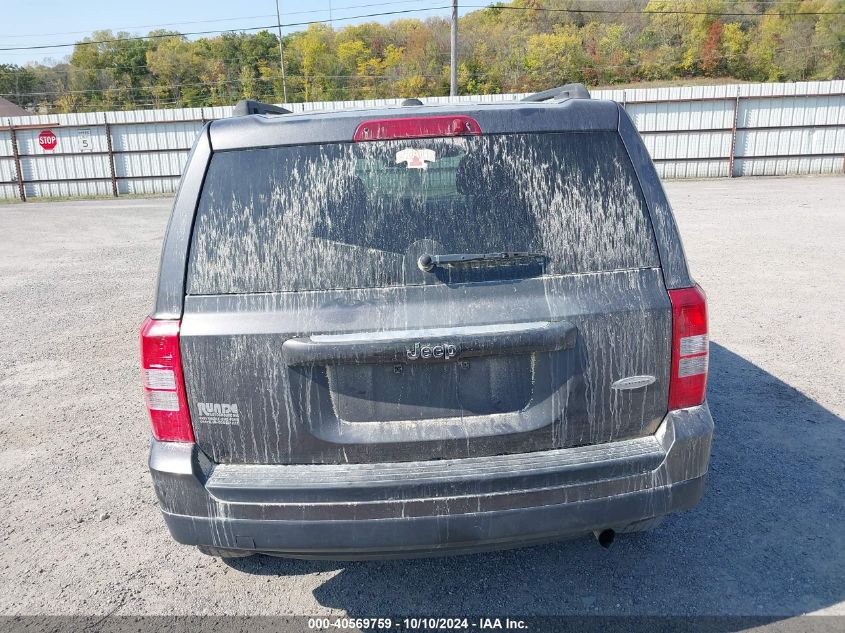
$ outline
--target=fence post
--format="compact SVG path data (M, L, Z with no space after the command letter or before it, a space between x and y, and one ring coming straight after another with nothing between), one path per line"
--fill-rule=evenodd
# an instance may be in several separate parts
M16 130L9 119L10 136L15 166L16 177L21 201L26 202L26 194L22 174L22 170L19 150L18 147Z
M113 197L118 197L118 190L112 140L111 131L111 126L109 122L107 113L104 113L104 120L107 144L109 166Z
M729 161L729 177L734 178L734 166L736 145L737 127L738 115L740 99L740 90L738 87L737 90L733 106L733 116L731 134L731 139Z

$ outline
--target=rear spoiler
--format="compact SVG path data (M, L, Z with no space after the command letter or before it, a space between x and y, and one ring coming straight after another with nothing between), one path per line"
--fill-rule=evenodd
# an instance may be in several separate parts
M591 99L590 93L584 85L580 83L571 83L523 97L520 101L527 102L541 102L551 100L582 99Z
M292 111L286 109L275 105L253 100L240 100L234 107L232 116L243 116L257 114L270 114L279 115L292 113Z

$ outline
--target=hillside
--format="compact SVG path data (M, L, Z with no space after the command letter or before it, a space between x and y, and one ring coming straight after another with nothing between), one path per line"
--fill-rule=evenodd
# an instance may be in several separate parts
M576 80L592 86L632 85L647 82L699 81L710 77L723 81L783 81L845 78L845 0L517 0L471 11L459 20L459 92L480 93L531 91ZM27 108L48 111L76 111L231 104L241 98L283 101L278 41L273 33L264 30L199 37L158 30L145 35L99 31L77 43L69 57L53 65L0 66L0 96ZM318 22L284 37L287 101L329 100L449 94L449 23L446 18L405 19L384 24L375 22L336 28Z

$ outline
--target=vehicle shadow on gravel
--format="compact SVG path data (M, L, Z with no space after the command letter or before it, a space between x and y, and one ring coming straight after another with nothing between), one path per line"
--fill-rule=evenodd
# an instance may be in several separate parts
M360 617L396 614L431 615L671 614L788 616L824 608L845 600L842 571L845 567L845 504L841 503L845 482L845 421L790 386L716 343L712 344L709 400L717 427L707 488L701 504L691 511L669 517L651 533L620 536L610 550L604 550L590 537L551 545L487 554L416 560L344 563L298 561L259 556L228 563L246 573L283 576L321 572L331 576L313 592L319 604Z

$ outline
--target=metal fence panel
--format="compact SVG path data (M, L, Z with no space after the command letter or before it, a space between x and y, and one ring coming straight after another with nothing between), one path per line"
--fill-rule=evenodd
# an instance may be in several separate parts
M845 80L788 83L598 90L592 92L594 99L612 99L622 104L641 133L660 175L666 178L689 178L769 175L842 173L845 169ZM0 198L22 198L51 196L91 196L174 192L193 140L206 121L231 116L233 106L46 115L13 118L0 122ZM295 112L399 105L402 98L287 104ZM426 103L502 102L520 98L524 94L427 97ZM55 135L55 146L38 140L41 134Z
M722 160L716 161L688 160L680 160L682 161L660 162L655 163L656 169L661 178L672 179L707 178L727 177L729 169L727 161Z
M626 110L632 118L638 130L642 132L654 131L677 130L683 131L690 130L713 129L730 129L733 117L732 110L732 103L727 101L683 101L679 102L662 102L630 103L626 104Z

